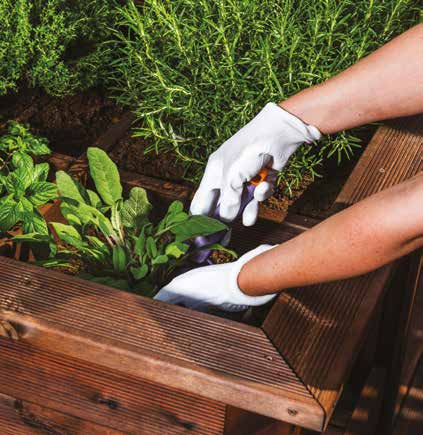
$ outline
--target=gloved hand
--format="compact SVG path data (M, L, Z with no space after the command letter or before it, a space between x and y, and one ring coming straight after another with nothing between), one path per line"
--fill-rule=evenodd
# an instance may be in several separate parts
M306 124L274 103L268 103L253 120L247 124L210 155L203 178L191 204L191 213L209 215L219 201L220 205L220 217L226 221L232 221L237 216L241 202L241 196L244 184L256 176L262 168L267 167L279 172L284 167L290 157L303 142L311 143L321 138L321 134L317 128ZM246 207L243 213L243 223L247 226L252 225L256 222L258 211L258 204L272 195L275 176L269 180L264 182L255 188L254 198Z
M239 289L237 281L238 275L243 265L256 256L274 247L270 245L262 245L243 255L235 262L217 265L206 266L194 269L179 276L174 279L167 285L160 290L154 299L184 306L201 311L205 311L211 306L219 308L226 311L241 311L246 309L250 306L256 306L265 304L277 295L276 294L254 297L249 296L245 294Z

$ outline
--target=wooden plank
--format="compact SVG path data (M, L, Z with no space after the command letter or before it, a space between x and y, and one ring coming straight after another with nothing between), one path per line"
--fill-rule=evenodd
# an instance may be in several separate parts
M423 169L423 114L412 118L404 118L393 121L389 124L379 127L336 200L336 204L351 205L370 195L397 184L413 176Z
M0 394L0 433L3 435L94 435L124 435L124 432L119 431L112 429L69 415L32 403L23 401L6 395Z
M393 413L393 418L396 418L403 402L419 361L423 353L423 256L420 251L411 256L411 263L408 271L409 276L405 283L409 288L410 297L409 310L406 314L404 329L398 340L398 356L401 360L399 366L400 372Z
M255 435L294 435L295 427L291 424L279 421L232 407L228 406L226 412L225 435L238 435L242 434Z
M387 266L372 273L352 279L285 291L277 299L264 323L263 328L279 351L294 370L326 412L328 422L342 391L351 369L366 337L369 324L382 298L393 267Z
M52 271L0 257L2 277L0 284L0 319L10 327L6 336L17 338L20 342L31 344L41 349L84 360L127 375L179 389L218 401L223 399L227 404L278 419L320 429L323 421L323 411L260 329L148 299Z
M423 433L423 359L420 358L411 384L408 390L397 421L395 427L393 435L419 435Z
M352 417L345 432L345 435L372 435L376 433L376 428L379 420L385 382L387 381L386 376L386 370L382 368L374 368L371 372L362 390L357 404L352 415Z
M51 352L44 352L32 346L8 340L1 339L0 352L0 391L7 395L16 395L22 400L36 403L50 409L74 416L78 418L120 431L132 433L160 434L165 433L180 434L191 431L202 435L223 433L225 414L224 404L150 382L122 375L115 371L108 370L98 365L64 357Z

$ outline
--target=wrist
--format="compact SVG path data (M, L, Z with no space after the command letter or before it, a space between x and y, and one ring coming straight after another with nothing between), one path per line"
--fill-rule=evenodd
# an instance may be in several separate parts
M250 270L251 265L253 264L251 260L258 256L275 247L270 245L260 245L260 246L244 255L237 261L233 263L232 276L229 278L233 284L232 288L234 299L237 300L240 305L246 305L255 306L265 304L276 296L276 293L264 294L263 293L259 294L260 289L256 282L252 281L250 278L254 276Z

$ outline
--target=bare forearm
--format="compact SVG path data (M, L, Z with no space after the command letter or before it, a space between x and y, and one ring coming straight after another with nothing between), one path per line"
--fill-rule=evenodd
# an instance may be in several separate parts
M420 175L402 184L377 194L339 213L299 236L253 259L242 268L238 278L238 285L246 294L254 296L272 293L283 289L346 278L366 273L402 256L423 245L423 172Z
M415 114L423 112L423 23L414 27L346 70L325 82L319 85L306 89L280 103L281 107L308 123L318 127L322 133L332 133L377 121L385 119Z

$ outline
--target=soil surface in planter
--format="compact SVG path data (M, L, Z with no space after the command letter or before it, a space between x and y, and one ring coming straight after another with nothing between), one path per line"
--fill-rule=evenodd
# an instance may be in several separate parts
M0 98L0 130L5 129L7 121L12 120L29 124L33 133L45 137L49 140L49 145L53 151L59 152L77 157L83 153L88 146L92 145L95 141L111 124L119 121L119 116L124 112L111 100L106 98L102 92L97 90L92 90L74 95L61 98L50 96L38 89L23 89L17 94Z

